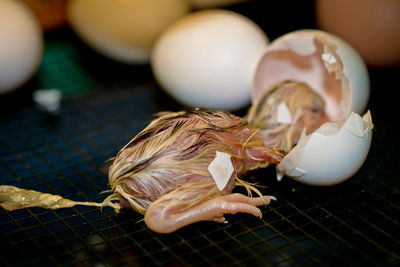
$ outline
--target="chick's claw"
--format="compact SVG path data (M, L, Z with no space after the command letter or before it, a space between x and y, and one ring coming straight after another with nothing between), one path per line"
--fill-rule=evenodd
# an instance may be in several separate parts
M145 222L148 227L154 231L161 233L169 233L187 225L197 222L204 221L213 221L221 223L225 222L224 214L247 213L261 218L261 210L257 206L265 205L269 204L271 200L275 200L275 198L271 196L265 196L253 198L240 194L236 193L234 194L214 197L187 209L184 208L176 210L168 210L168 205L165 203L157 201L152 204L145 214Z

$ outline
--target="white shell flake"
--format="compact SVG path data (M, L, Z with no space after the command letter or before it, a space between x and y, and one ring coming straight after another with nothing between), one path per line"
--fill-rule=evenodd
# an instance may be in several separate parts
M282 123L291 124L292 122L292 118L289 110L287 106L283 101L277 108L277 122Z
M209 166L208 169L218 188L221 192L224 189L228 182L234 170L232 163L230 159L232 157L228 154L223 152L216 151L216 156Z
M36 90L33 94L33 99L36 104L41 108L46 111L51 113L55 113L59 111L60 110L62 94L60 90L58 89L39 89L41 90Z
M328 64L333 64L337 62L334 56L330 53L326 53L322 54L322 60Z

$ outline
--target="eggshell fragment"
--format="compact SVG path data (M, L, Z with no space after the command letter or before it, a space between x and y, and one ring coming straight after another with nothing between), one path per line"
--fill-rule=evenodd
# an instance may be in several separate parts
M211 108L231 111L245 107L250 102L253 76L257 64L268 43L268 39L264 32L251 20L237 13L224 10L203 10L187 15L170 26L160 37L154 47L151 58L151 63L154 75L159 84L175 99L189 107Z
M312 30L301 30L286 34L273 41L268 47L258 64L254 77L253 102L267 91L271 89L275 85L286 80L291 80L306 83L314 90L321 95L325 102L326 112L332 121L344 119L353 111L360 114L365 110L369 97L369 78L367 69L363 61L357 52L352 47L342 40L335 36L322 31Z
M277 167L278 178L285 175L304 183L312 185L333 185L344 181L352 176L357 172L364 162L370 149L373 126L369 110L362 118L356 113L352 112L347 119L337 122L326 123L313 133L307 136L303 133L298 143L282 161Z
M41 89L34 91L32 97L34 102L38 105L39 108L51 114L55 114L59 113L61 105L62 92L58 89Z
M289 110L287 106L283 101L278 107L277 110L277 120L275 120L279 123L285 123L289 124L292 123L292 117Z
M229 154L222 152L216 151L216 156L209 166L208 169L218 188L221 191L225 188L234 170L231 160L231 156Z

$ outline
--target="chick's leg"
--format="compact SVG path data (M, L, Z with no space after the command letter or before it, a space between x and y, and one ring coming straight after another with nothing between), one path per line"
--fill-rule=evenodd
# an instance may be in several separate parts
M252 198L237 193L223 196L219 195L189 207L186 205L179 205L179 203L170 203L172 202L176 202L182 194L182 190L175 190L156 201L150 206L145 215L145 222L147 226L155 232L164 233L169 233L190 224L201 221L208 221L225 222L224 214L247 213L260 217L261 215L261 211L257 206L269 204L275 197L267 196ZM174 198L176 194L178 198Z

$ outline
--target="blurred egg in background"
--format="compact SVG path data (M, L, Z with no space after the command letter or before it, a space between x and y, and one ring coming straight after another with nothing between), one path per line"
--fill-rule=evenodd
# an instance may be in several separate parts
M219 9L209 9L192 13L182 18L166 29L155 44L151 58L151 64L154 75L159 84L174 98L185 105L191 107L209 108L227 110L236 110L247 106L250 102L251 91L254 72L258 61L265 50L269 41L263 30L247 17L235 12Z
M317 25L321 29L334 34L342 38L353 46L361 55L369 66L374 67L386 67L400 64L400 0L317 0L315 8Z
M69 23L76 32L87 44L100 53L116 61L124 63L148 63L150 52L155 41L161 32L172 22L189 12L189 6L185 0L116 0L112 1L106 0L71 0L68 5L67 16Z
M18 0L1 0L0 3L0 88L0 94L12 91L20 87L32 77L38 68L41 61L43 49L43 39L41 29L32 11L22 2Z

